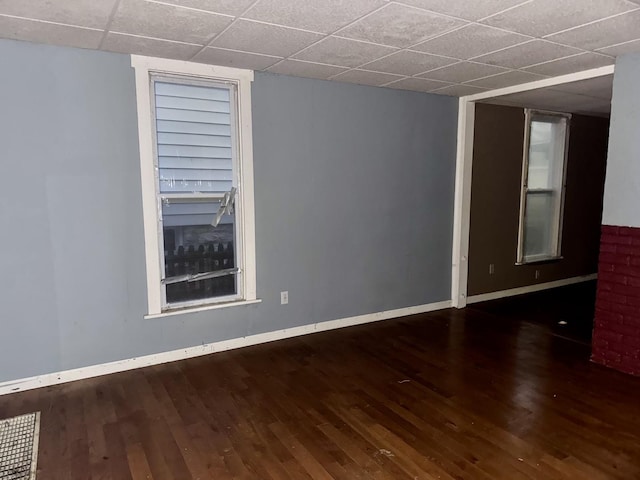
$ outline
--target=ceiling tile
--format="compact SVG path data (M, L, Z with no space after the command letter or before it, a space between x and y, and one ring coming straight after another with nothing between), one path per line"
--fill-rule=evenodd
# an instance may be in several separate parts
M477 24L472 24L429 40L413 47L410 49L462 59L467 59L488 53L528 41L530 37L525 36Z
M111 25L110 30L114 32L131 34L162 39L181 41L186 43L205 44L216 34L221 32L232 21L230 17L162 4L146 2L142 0L122 0Z
M293 56L298 59L328 64L350 67L356 67L393 52L397 49L389 47L374 45L369 43L335 37L327 37L316 44Z
M556 91L549 88L513 94L492 99L486 103L514 105L530 108L535 108L568 113L580 111L585 112L607 112L610 107L610 101L602 99L581 95Z
M617 56L629 53L640 53L640 39L638 39L612 46L603 48L597 51L603 53L609 55Z
M223 14L237 16L243 13L255 0L158 0L164 3L168 3L181 6L203 10Z
M425 78L456 83L461 83L509 71L501 67L469 62L461 62L456 64L448 66L435 70L427 72L418 76Z
M110 16L116 0L66 0L62 1L42 0L0 0L0 14L10 15L80 26L102 29L106 28Z
M587 50L593 50L602 48L633 40L640 39L640 10L634 12L625 14L612 18L581 27L549 37L549 40L556 42L575 46Z
M331 79L338 81L368 85L379 86L394 81L402 79L402 76L384 73L353 69L339 75Z
M432 80L417 78L407 78L385 85L390 88L399 89L427 92L450 85L445 82L440 82Z
M458 97L471 95L483 92L487 90L487 89L482 88L469 85L462 85L457 84L438 89L431 92L432 93L441 95L454 96Z
M483 23L508 30L538 37L547 35L591 22L637 8L638 6L626 0L533 0L533 1L483 20Z
M417 43L426 38L443 33L451 29L464 25L463 21L439 15L403 5L392 3L374 13L339 31L339 36L367 41L375 43L399 47L407 47Z
M527 71L544 75L557 76L581 71L613 64L615 60L611 57L588 52L577 55L544 63L526 68Z
M470 82L472 85L486 88L495 89L531 82L545 78L531 73L520 71L510 71L508 72L481 79Z
M346 68L309 62L287 59L269 68L268 71L274 73L304 77L327 79L328 78L339 73L347 70Z
M611 100L612 96L613 82L613 75L609 75L600 77L564 84L551 87L550 89L557 91L579 94L597 98Z
M522 68L548 61L580 53L580 50L540 40L535 40L512 47L489 54L474 58L474 60L483 63L511 68Z
M435 0L400 0L400 3L411 5L440 13L454 16L474 21L494 14L530 0L483 0L469 1Z
M38 21L4 16L0 16L0 35L4 38L76 47L97 49L100 43L103 34L103 30L88 29Z
M367 64L362 68L369 70L410 76L457 62L456 60L412 51L402 50L386 57Z
M213 47L206 47L192 59L193 61L210 64L241 68L260 70L265 69L281 60L281 57L263 55L217 48Z
M286 57L308 46L323 37L318 34L241 19L235 22L225 32L212 42L211 46Z
M115 52L135 54L185 60L191 59L202 47L197 45L171 41L109 32L100 48L102 49Z
M383 0L350 0L346 2L342 0L315 0L311 2L284 0L261 0L246 13L244 17L267 22L325 33L331 33L381 6L387 3Z

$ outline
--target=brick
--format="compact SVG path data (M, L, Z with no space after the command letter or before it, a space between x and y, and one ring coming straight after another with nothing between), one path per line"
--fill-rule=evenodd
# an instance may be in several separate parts
M608 330L604 330L596 332L596 336L602 340L606 341L610 344L615 344L622 343L623 338L622 334L612 332Z
M628 287L634 287L640 290L640 277L636 277L630 276L628 277L626 277Z
M618 235L619 228L618 226L606 225L602 225L601 228L601 232L604 234Z
M640 307L640 298L634 297L627 297L626 304L629 305L633 306Z
M633 339L632 345L636 346L636 345L640 344L640 328L633 326L625 325L621 323L611 323L609 326L611 332L622 335L625 337L628 337ZM625 342L625 351L627 346Z
M624 317L623 315L623 323L626 325L632 326L636 328L640 331L640 317L636 317L630 316Z
M628 285L616 285L612 292L613 294L622 295L626 297L636 298L640 297L640 288ZM625 302L620 303L627 303L626 299Z
M614 293L617 289L611 292L599 290L597 293L597 300L601 300L611 302L615 304L626 304L626 296L623 294Z
M632 306L621 304L616 304L614 303L611 308L612 313L613 312L622 314L625 317L634 318L632 317L640 316L640 308Z
M616 251L615 253L619 255L633 257L631 256L640 257L640 246L626 245L617 245L613 247L615 247ZM602 247L601 250L602 252Z
M598 279L604 281L616 284L626 284L626 275L620 275L616 272L602 272L598 274Z
M605 252L600 254L599 259L599 263L604 263L613 264L614 268L618 265L630 265L630 256L626 255L620 255L616 253L611 253Z
M640 246L640 237L632 237L632 245L636 246Z
M618 323L622 324L624 317L622 314L608 311L597 310L595 315L595 319L596 323L601 322L605 324L612 323Z
M630 266L640 267L640 258L631 258L630 264L632 265Z
M616 253L619 246L611 243L601 243L599 250L600 250L600 253Z
M598 267L599 274L601 272L613 272L615 268L613 264L608 263L604 262L599 262Z
M616 276L633 277L640 277L640 263L636 266L615 265L614 268L615 268L614 273Z
M618 235L631 236L635 236L640 238L640 228L627 226L625 227L618 227Z
M607 291L611 291L614 289L615 285L614 283L606 281L599 279L598 283L597 284L597 288L598 290Z
M612 309L613 303L611 302L600 299L596 299L596 308L605 311L612 311Z
M630 336L632 335L623 337L622 343L625 347L624 351L634 353L632 354L640 353L640 338L636 336Z

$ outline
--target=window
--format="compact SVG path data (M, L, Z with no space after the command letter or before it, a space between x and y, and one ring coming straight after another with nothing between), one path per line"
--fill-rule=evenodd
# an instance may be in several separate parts
M132 64L135 68L147 271L148 313L153 315L196 308L230 305L256 300L250 85L254 75L250 71L132 55Z
M526 110L526 123L520 214L518 253L517 263L523 264L560 258L566 163L568 143L570 115L530 110Z

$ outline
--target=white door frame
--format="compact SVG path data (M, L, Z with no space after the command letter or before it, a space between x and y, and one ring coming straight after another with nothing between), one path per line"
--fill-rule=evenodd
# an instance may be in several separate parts
M452 283L451 287L452 307L463 308L467 305L468 264L472 171L474 134L475 108L475 103L479 101L506 95L524 92L614 74L614 65L602 67L513 86L465 96L459 98L458 115L457 149L455 187L453 244L452 255Z

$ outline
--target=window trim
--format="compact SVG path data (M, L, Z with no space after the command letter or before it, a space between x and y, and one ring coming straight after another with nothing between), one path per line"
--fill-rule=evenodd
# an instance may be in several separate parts
M159 172L156 166L154 138L151 83L152 75L185 77L195 81L201 80L234 84L237 98L237 127L238 185L239 207L236 211L236 220L241 226L241 244L236 251L243 269L238 298L229 303L229 296L210 299L192 306L175 306L182 311L200 310L204 307L212 307L222 302L227 305L242 304L256 300L255 223L251 96L251 85L254 71L136 55L131 55L131 64L135 72L135 76L142 197L147 285L147 317L171 312L172 308L163 308L163 294L159 231L160 217L157 190Z
M571 114L566 113L527 108L524 110L525 116L525 131L523 151L522 172L520 194L520 201L518 235L517 256L516 265L525 265L560 260L563 258L561 252L564 217L564 211L566 187L566 178L568 159ZM535 115L539 115L560 117L566 119L566 128L564 142L564 154L562 170L562 180L560 190L560 198L557 229L555 243L555 251L550 255L538 255L534 257L525 258L524 254L525 230L524 224L525 220L527 195L529 191L527 188L529 168L529 155L531 136L531 123ZM538 191L542 192L547 190L552 191L556 191L553 189L535 189L534 193Z

